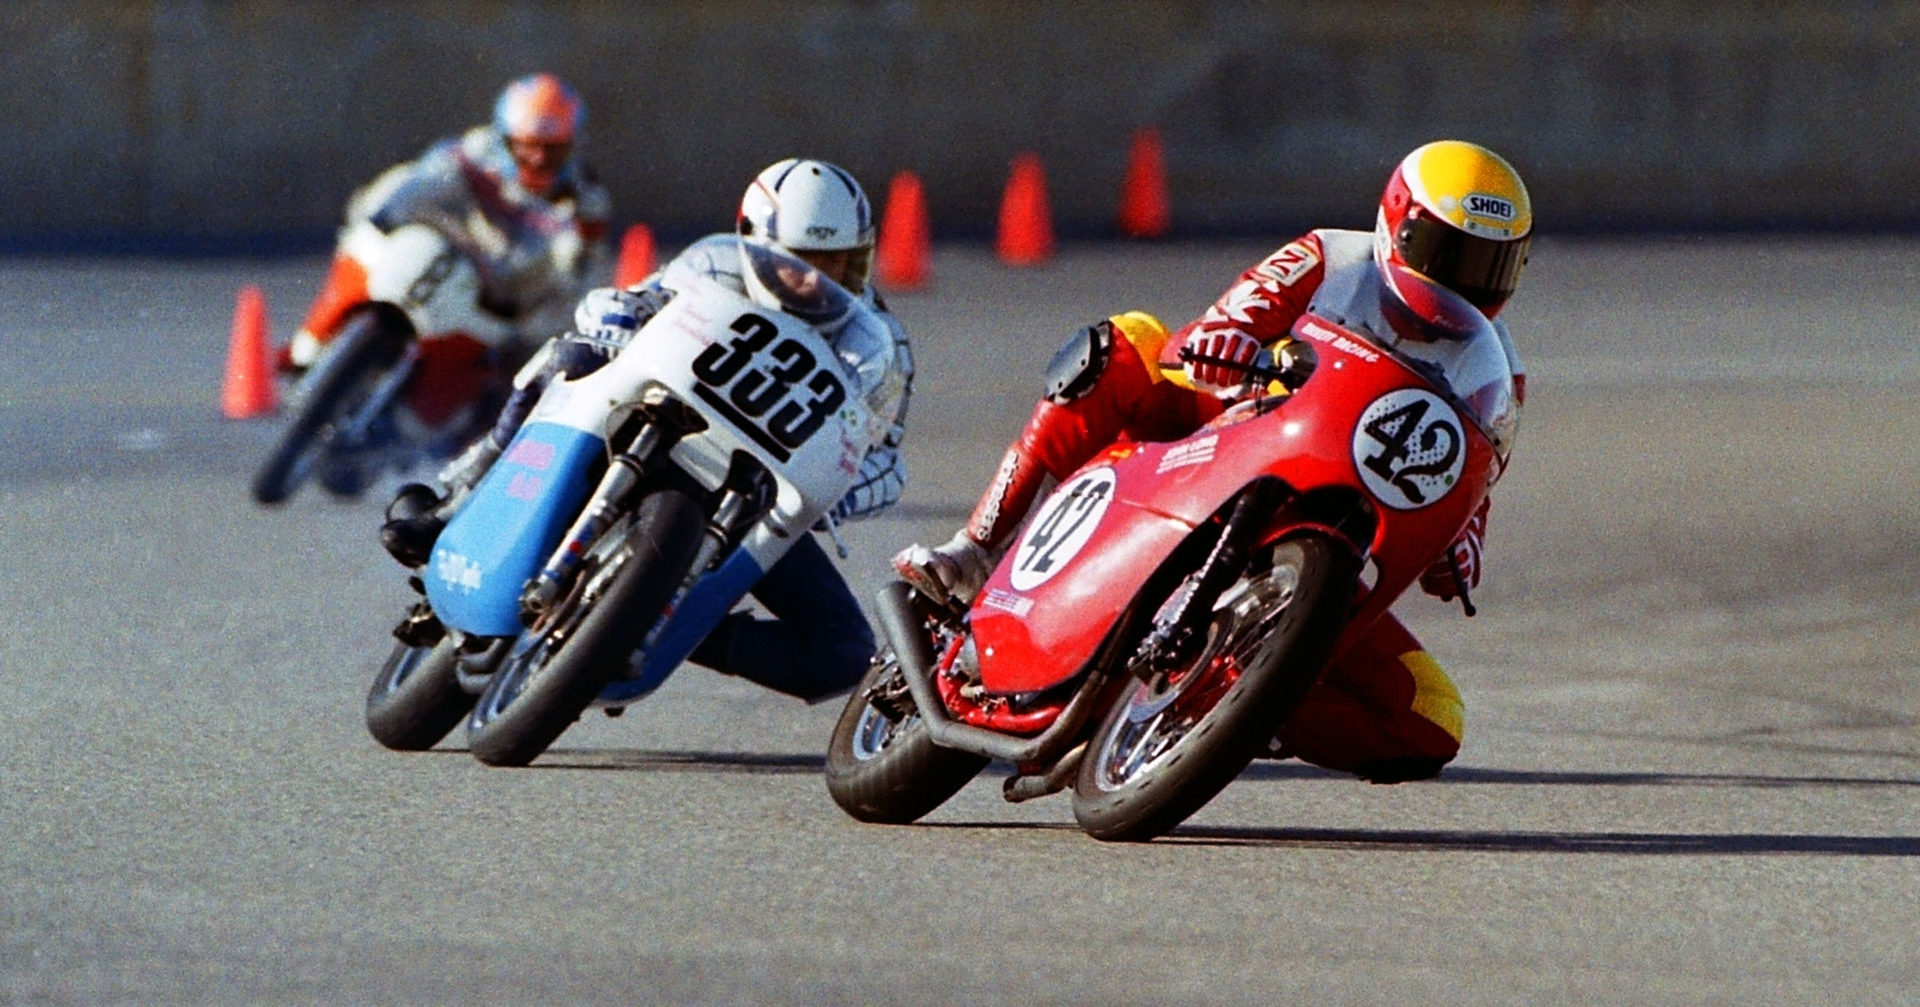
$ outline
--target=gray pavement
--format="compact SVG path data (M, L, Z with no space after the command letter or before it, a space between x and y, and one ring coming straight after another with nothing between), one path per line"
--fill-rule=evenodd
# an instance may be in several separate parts
M917 827L863 827L836 810L819 780L835 703L811 708L692 667L618 721L593 715L528 770L488 770L454 747L406 757L375 746L360 723L363 694L406 590L371 538L378 507L305 496L271 513L249 505L244 485L271 425L217 419L218 381L235 289L261 282L281 336L296 323L325 265L319 259L249 263L0 260L0 1004L842 1003L1193 1004L1912 1004L1920 985L1920 631L1916 312L1906 294L1920 270L1920 243L1782 238L1613 244L1542 240L1510 318L1532 371L1516 464L1496 491L1480 616L1419 597L1399 609L1458 682L1470 708L1465 750L1439 782L1377 788L1292 763L1260 763L1173 836L1145 846L1100 845L1076 832L1064 797L1007 806L994 769ZM897 513L851 530L848 575L864 598L899 544L949 534L1031 405L1040 370L1065 332L1123 306L1186 319L1265 247L1073 248L1040 270L1006 270L975 249L941 249L932 289L892 297L917 340L922 371L909 450L916 481Z

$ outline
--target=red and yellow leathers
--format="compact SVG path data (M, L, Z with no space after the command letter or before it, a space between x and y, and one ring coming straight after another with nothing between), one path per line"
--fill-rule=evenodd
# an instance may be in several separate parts
M1061 480L1117 440L1158 441L1184 437L1224 410L1220 398L1194 388L1177 357L1179 348L1220 329L1233 328L1265 345L1284 340L1331 269L1374 269L1369 233L1320 229L1291 242L1246 271L1200 318L1172 334L1151 316L1136 312L1118 315L1075 336L1053 365L1048 391L1005 456L963 533L986 552L995 553L1010 540L1048 479ZM1283 752L1316 764L1386 783L1430 777L1459 752L1464 709L1455 685L1401 622L1389 612L1357 646L1338 656L1277 740ZM1483 508L1453 549L1471 583L1478 580ZM1423 586L1435 594L1451 594L1452 572L1423 579ZM1503 326L1497 324L1519 382L1519 368Z

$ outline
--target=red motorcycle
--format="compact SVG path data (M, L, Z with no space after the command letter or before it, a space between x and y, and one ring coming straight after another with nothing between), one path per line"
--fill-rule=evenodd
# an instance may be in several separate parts
M828 787L837 804L862 821L904 824L931 812L995 759L1015 766L1003 795L1018 802L1072 787L1075 819L1094 838L1139 842L1166 833L1206 804L1263 752L1329 662L1368 629L1424 570L1443 557L1504 469L1517 417L1511 363L1493 325L1465 300L1414 272L1367 269L1328 279L1279 351L1245 367L1248 397L1187 438L1168 443L1116 443L1050 493L967 610L937 605L899 581L878 592L877 615L890 645L882 650L835 726L826 760Z

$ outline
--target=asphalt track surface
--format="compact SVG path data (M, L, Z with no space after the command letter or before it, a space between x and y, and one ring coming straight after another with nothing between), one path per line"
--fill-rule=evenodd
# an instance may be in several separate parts
M218 419L218 387L235 290L262 283L280 336L291 331L324 263L0 260L0 1004L873 1003L1014 1004L1912 1004L1920 994L1920 445L1920 313L1911 302L1920 243L1793 238L1586 243L1544 238L1510 312L1533 382L1514 467L1496 492L1480 616L1418 597L1398 608L1460 684L1470 709L1465 750L1440 781L1380 788L1292 763L1260 763L1172 836L1147 845L1101 845L1076 831L1065 797L1006 805L997 766L916 827L865 827L835 809L819 777L836 704L808 707L693 667L618 721L593 714L529 769L488 770L456 746L411 756L382 751L362 727L362 696L407 592L373 540L377 506L304 495L280 510L253 508L244 489L273 424ZM1070 329L1125 306L1184 321L1265 247L1071 247L1042 269L1008 270L974 249L942 249L931 289L893 298L920 347L908 498L893 515L854 529L848 576L866 598L898 545L949 533L1026 414L1052 350Z

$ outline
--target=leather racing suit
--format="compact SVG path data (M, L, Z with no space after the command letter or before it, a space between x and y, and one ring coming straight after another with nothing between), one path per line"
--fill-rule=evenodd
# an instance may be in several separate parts
M731 612L689 656L696 663L814 703L846 692L860 680L876 647L873 631L839 571L813 536L804 534L755 585L750 594L774 618L762 620L745 611ZM745 294L737 235L721 232L695 242L655 274L628 289L602 288L590 292L576 309L573 331L546 342L515 378L515 386L492 431L439 474L449 503L455 506L496 460L531 413L546 385L558 374L574 380L598 369L622 351L645 352L632 342L643 326L693 275L704 276ZM854 520L871 516L898 502L907 474L900 452L913 376L911 349L903 328L870 285L860 296L893 333L891 370L882 383L892 412L889 436L865 455L856 482L831 513L833 520Z
M1370 232L1323 229L1299 237L1244 272L1201 317L1171 336L1154 318L1137 312L1115 316L1072 336L1050 367L1048 387L969 519L964 535L995 555L1010 541L1048 479L1059 482L1116 440L1163 441L1186 436L1225 409L1219 397L1193 388L1176 353L1188 340L1226 326L1237 329L1266 345L1285 339L1331 271L1375 268ZM1389 611L1355 646L1336 656L1297 713L1276 737L1276 753L1384 783L1432 777L1459 752L1465 709L1453 682L1400 621ZM1470 586L1479 577L1479 542L1486 522L1484 506L1452 549ZM1423 588L1442 597L1452 594L1452 572L1422 577ZM1520 392L1524 377L1505 325L1495 321Z
M391 167L349 199L345 228L370 223L385 233L408 223L429 223L473 263L483 279L482 306L534 339L512 356L515 367L538 340L566 329L570 309L611 260L606 238L612 199L577 155L561 169L552 192L543 197L521 187L511 152L491 126L475 126L458 138L440 141L416 160ZM283 367L307 367L365 293L348 260L336 257L326 282L284 355Z

